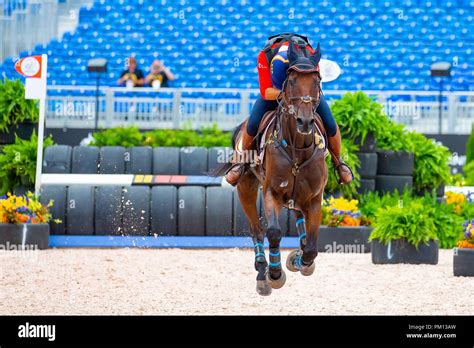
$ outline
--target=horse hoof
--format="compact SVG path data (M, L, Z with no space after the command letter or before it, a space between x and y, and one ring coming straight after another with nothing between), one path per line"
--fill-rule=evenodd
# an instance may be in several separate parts
M268 282L266 281L268 280L257 280L257 282L256 289L258 294L262 296L269 296L272 292L272 288Z
M293 250L288 256L286 262L286 266L289 271L293 272L297 272L299 271L294 265L294 261L300 251L298 248L297 250Z
M304 276L309 276L313 274L315 269L315 263L314 260L310 266L305 266L303 265L300 270L300 273Z
M270 272L267 272L266 277L267 281L271 287L271 288L275 289L279 289L284 286L284 285L286 282L286 275L282 268L281 270L281 273L279 279L273 279L270 274Z

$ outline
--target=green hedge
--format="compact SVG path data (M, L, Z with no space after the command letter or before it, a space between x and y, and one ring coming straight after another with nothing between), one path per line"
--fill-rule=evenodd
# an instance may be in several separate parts
M216 124L209 127L202 127L199 131L188 129L182 129L178 130L170 129L159 129L145 132L141 132L137 127L121 127L104 130L93 134L93 140L90 145L93 146L123 146L128 147L137 146L166 147L182 147L189 146L212 147L218 146L227 147L231 147L231 140L232 136L231 132L224 132L220 130Z

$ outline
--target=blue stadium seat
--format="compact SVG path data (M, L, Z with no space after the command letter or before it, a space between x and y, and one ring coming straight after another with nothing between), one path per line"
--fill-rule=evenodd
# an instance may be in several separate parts
M109 72L102 82L113 86L127 56L135 54L146 71L154 58L163 59L178 78L171 86L192 87L258 87L256 72L256 57L268 36L288 29L306 34L313 43L321 42L323 57L336 61L344 68L344 73L337 81L327 84L325 88L345 90L354 88L437 90L438 86L429 81L429 67L434 61L455 59L460 63L453 67L453 78L445 83L448 90L474 89L472 80L474 40L474 0L423 1L419 0L361 0L325 0L318 2L303 0L298 2L298 11L292 12L295 2L291 0L259 1L241 0L210 3L202 0L154 1L96 0L91 8L83 7L79 11L80 24L74 33L65 33L60 41L54 39L47 44L36 45L32 52L22 51L19 56L47 53L51 60L49 83L55 84L73 84L92 83L84 76L88 59L102 56L109 60ZM0 72L9 78L16 77L12 60L6 59L0 67ZM6 2L13 5L25 0ZM397 75L403 82L393 80ZM238 58L238 68L234 65Z

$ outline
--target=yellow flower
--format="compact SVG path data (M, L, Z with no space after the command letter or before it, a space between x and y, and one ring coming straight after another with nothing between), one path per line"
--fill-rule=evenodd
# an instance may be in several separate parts
M466 197L465 195L461 193L451 192L446 192L446 203L449 204L458 204L460 205L465 203L466 201Z
M329 208L332 209L347 211L354 212L358 211L358 201L356 200L350 200L350 201L342 197L338 198L330 197L329 202Z

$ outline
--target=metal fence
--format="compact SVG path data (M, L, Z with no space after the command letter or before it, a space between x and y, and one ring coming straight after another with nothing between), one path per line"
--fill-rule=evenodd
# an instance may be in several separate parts
M185 126L196 128L214 123L227 130L236 126L248 115L259 90L186 88L182 89L169 88L165 89L141 88L128 89L123 87L101 87L99 95L99 127L106 128L129 125L135 125L142 129L165 128L179 128ZM452 92L444 94L442 100L442 113L440 119L438 92L408 91L365 91L384 106L385 112L396 121L404 124L410 129L429 134L469 134L474 120L474 92ZM95 86L48 86L46 125L51 128L93 128L95 124L96 97ZM325 90L325 96L330 102L341 97L347 91L335 91Z

